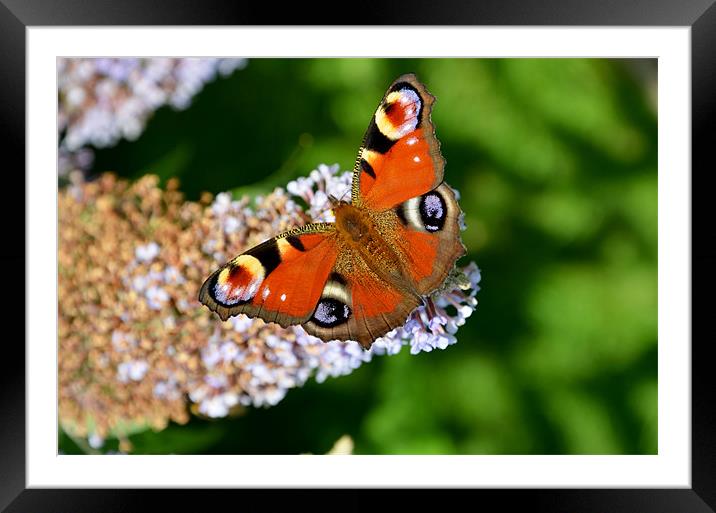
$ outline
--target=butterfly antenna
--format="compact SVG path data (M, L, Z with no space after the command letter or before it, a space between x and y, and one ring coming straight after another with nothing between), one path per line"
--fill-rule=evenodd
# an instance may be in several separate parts
M340 201L334 196L329 194L328 197L328 204L321 209L315 217L318 218L323 217L325 213L330 211L334 209L338 205Z

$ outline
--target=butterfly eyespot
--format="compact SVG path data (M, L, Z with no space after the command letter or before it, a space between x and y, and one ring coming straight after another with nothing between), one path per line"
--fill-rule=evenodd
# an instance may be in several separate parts
M401 87L389 93L386 98L384 103L379 107L375 115L375 122L377 127L381 134L391 141L395 141L415 130L418 126L420 121L419 114L422 104L420 97L416 90L411 86L404 83Z
M424 195L410 199L394 208L397 216L401 223L406 226L410 226L418 230L424 230L431 233L437 232L443 229L449 214L448 209L447 202L442 194L438 190L434 190Z
M311 320L320 327L327 328L331 328L347 322L352 313L350 307L344 303L334 298L322 298L319 302L313 315Z
M426 230L430 232L435 232L441 230L445 223L447 212L447 206L445 201L439 193L433 191L421 197L419 208L421 219Z
M212 297L217 303L227 306L233 306L248 302L254 297L265 277L265 269L261 262L256 257L249 255L241 255L216 275L214 283L210 288Z

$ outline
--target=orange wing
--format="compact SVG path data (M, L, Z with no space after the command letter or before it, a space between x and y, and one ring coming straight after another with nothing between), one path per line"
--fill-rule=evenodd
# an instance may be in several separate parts
M359 342L367 350L376 339L393 329L404 324L411 311L422 302L417 295L401 292L372 273L364 269L345 277L333 271L326 282L313 315L303 326L306 331L326 341L333 340L354 340Z
M321 295L326 281L336 261L337 253L335 225L327 223L316 223L284 233L248 250L227 263L216 271L204 282L199 294L199 300L225 320L240 313L262 318L268 322L275 322L285 327L307 321L313 313Z
M461 211L453 190L443 182L441 185L427 193L415 198L410 199L400 204L394 209L400 224L397 240L415 289L419 294L427 295L438 289L453 268L457 259L464 255L466 251L460 237Z
M444 161L430 116L435 99L417 79L414 74L406 74L395 80L390 86L372 118L357 159L353 177L352 203L377 210L385 210L411 198L419 196L437 187L443 180Z

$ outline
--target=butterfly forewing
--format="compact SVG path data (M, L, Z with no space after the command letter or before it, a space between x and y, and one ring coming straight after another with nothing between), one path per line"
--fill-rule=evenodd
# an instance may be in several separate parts
M442 182L444 162L430 117L434 98L412 73L400 77L391 84L371 120L356 162L353 179L353 202L377 210L390 208L412 197L423 194L433 189Z
M224 319L242 313L286 326L303 322L310 318L321 294L325 282L336 260L337 250L334 225L329 223L317 223L284 233L248 250L230 261L212 274L204 283L200 291L199 300Z

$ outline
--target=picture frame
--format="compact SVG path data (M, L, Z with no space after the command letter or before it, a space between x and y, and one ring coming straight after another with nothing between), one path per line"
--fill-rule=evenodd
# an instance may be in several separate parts
M706 163L715 132L716 82L716 8L711 0L674 3L653 1L653 7L645 10L634 0L607 7L593 3L574 0L548 3L537 10L528 10L518 1L471 6L466 3L455 3L424 16L417 15L425 10L413 8L408 23L423 25L562 25L691 26L692 118L692 275L698 278L692 282L692 394L691 489L573 489L471 490L478 500L508 505L529 504L532 511L713 511L716 504L716 434L714 407L714 381L706 353L709 340L704 329L706 310L710 304L705 293L714 281L713 255L707 246L708 238L693 236L697 232L707 233L709 216L704 198L698 203L695 196L707 194L708 189L703 182L708 170ZM26 28L40 25L224 25L263 24L272 18L245 12L226 1L192 6L189 2L158 2L148 6L129 1L116 6L108 2L94 2L90 10L80 1L4 2L0 7L0 30L5 67L5 79L2 85L4 138L13 157L11 169L25 167L25 132ZM27 380L25 354L14 338L7 337L6 348L13 363L4 374L0 407L3 415L0 445L0 506L10 511L53 511L61 504L64 510L94 511L99 504L111 504L111 510L140 508L149 495L157 495L164 501L188 505L188 491L46 489L26 488L26 451L25 392ZM7 219L13 219L20 208L24 213L26 194L24 176L16 172L7 176L9 190L25 192L15 195L23 205L3 204ZM26 274L33 270L23 264L27 257L24 244L15 243L18 249L2 259L9 270L25 267ZM265 491L223 490L217 494L260 504ZM342 495L343 501L370 502L370 492L333 490L330 495ZM380 16L381 24L400 25L402 11L394 8L392 14ZM7 228L12 239L25 241L24 224L16 223ZM25 290L25 322L29 324L33 305L32 291ZM422 492L399 494L406 504L423 502ZM10 291L24 290L20 282L20 272L12 271ZM371 17L363 12L351 22L373 24ZM310 24L342 22L319 17ZM296 23L288 11L279 14L287 22ZM15 291L10 308L17 308L20 295Z

